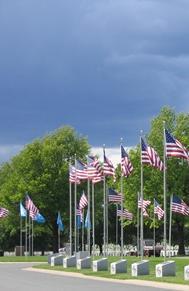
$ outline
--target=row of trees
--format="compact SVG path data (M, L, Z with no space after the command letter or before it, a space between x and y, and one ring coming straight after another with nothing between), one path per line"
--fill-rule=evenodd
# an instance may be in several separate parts
M62 240L67 243L69 235L69 161L74 162L75 153L78 159L86 161L86 157L90 152L90 147L87 138L81 136L72 128L68 126L64 126L56 131L27 145L21 152L10 161L1 165L0 172L0 205L9 209L10 215L5 219L0 219L0 247L7 250L12 249L19 243L19 202L24 200L27 191L46 219L45 225L35 225L34 231L35 237L34 241L35 245L35 249L41 250L50 249L56 250L57 246L57 226L56 222L57 212L60 211L64 221L65 227ZM170 108L166 107L161 110L160 114L151 121L150 133L146 136L148 143L156 149L161 158L163 157L163 121L166 121L166 127L184 144L189 147L189 114L184 113L178 114ZM134 213L134 220L130 226L128 222L125 223L125 243L136 243L136 232L137 192L140 191L140 147L139 145L134 148L129 153L134 169L132 175L128 178L124 180L124 187L125 205L130 211ZM167 162L167 201L172 193L176 194L189 204L189 167L187 163L181 160L172 158ZM148 197L152 202L155 194L158 202L163 203L163 173L149 166L144 166L144 199ZM184 253L184 244L188 245L189 237L189 217L185 217L180 215L173 215L173 242L179 244L180 248L180 253ZM100 183L95 186L95 205L96 243L101 244L103 240L103 229L102 225L103 221L103 211L102 207L103 199L103 185ZM109 236L110 241L115 242L115 208L112 204L109 208L110 213L109 226L110 227ZM118 165L116 169L116 183L110 177L108 184L120 192L120 166ZM154 220L149 218L145 220L145 237L152 237L152 228L154 224ZM158 230L157 235L159 240L163 238L162 221L156 221L155 224ZM86 182L78 186L78 200L83 190L86 190ZM151 205L150 211L152 215L153 210Z

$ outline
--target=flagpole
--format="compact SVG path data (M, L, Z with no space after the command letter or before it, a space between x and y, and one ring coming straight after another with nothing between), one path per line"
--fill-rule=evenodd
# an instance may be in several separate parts
M22 249L22 217L20 212L20 249ZM21 202L20 201L20 203L21 203Z
M104 223L103 228L104 228L103 232L103 236L104 252L104 256L106 256L106 179L104 174L103 180L104 184L103 182L103 202L104 206L103 209ZM105 143L103 146L103 150L105 151Z
M32 237L31 235L32 242L31 240L32 244L31 253L33 257L33 252L34 248L33 243L33 218L32 220Z
M92 229L93 243L93 256L94 258L95 243L95 217L94 210L95 212L94 205L94 183L92 183Z
M106 247L107 257L108 255L108 192L107 194L108 189L106 186L106 194L105 192L106 196Z
M166 166L167 168L166 161L166 149L165 132L165 121L163 121L164 137L164 173L163 177L164 191L164 261L166 261L166 223L167 225L166 216Z
M58 223L58 251L59 253L60 245L60 228ZM58 212L58 219L60 216L60 212Z
M69 185L69 198L70 202L69 200L70 206L70 211L69 209L70 215L70 233L69 237L70 243L70 256L72 256L72 184L70 180ZM71 160L69 164L69 170L71 166ZM75 180L76 178L76 171L75 173Z
M26 213L25 226L25 254L27 257L27 218L28 212L26 209Z
M116 203L116 254L117 256L117 252L118 238L118 218L117 214L118 210L118 206Z
M140 219L139 215L140 216L138 204L139 198L140 193L138 191L137 196L138 200L137 201L137 253L139 257L140 250L139 235L140 222L139 217Z
M87 234L87 240L89 255L90 253L90 182L89 177L87 182L88 188L88 219Z
M81 225L82 229L82 251L84 251L84 209L80 210L82 211L82 219L83 217L82 222L82 227Z
M170 213L169 228L169 259L170 257L171 241L172 237L171 239L172 229L172 207L173 195L171 195L170 198Z
M121 203L121 258L123 258L123 176L121 172L121 196L122 194ZM121 137L120 142L120 146L122 146L123 137L122 139Z
M77 201L77 180L76 182L77 178L76 163L76 153L75 155L75 172L76 170L75 175L75 182L74 197L75 203L74 222L75 227L74 236L74 242L75 254L76 256L77 248L77 222L76 217L77 213L76 215Z
M28 235L29 238L29 257L31 254L31 231L30 227L31 229L30 222L30 214L28 219L29 225L29 230L28 228L29 237Z
M140 236L141 242L140 240L141 246L140 245L141 255L141 262L143 259L144 252L143 248L144 250L143 243L143 170L142 155L142 151L141 154L141 232ZM143 132L141 129L141 138L142 140L142 136Z
M155 197L154 199L154 225L153 229L154 227L153 231L153 235L154 239L153 238L154 242L154 258L155 256L155 235L156 237L155 230L155 221L156 223L155 216Z

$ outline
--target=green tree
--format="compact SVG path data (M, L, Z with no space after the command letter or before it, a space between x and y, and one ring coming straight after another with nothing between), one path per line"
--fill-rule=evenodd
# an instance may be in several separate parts
M35 205L39 208L40 212L46 219L45 225L35 228L35 235L43 237L45 233L51 236L53 243L53 250L57 251L57 226L56 224L57 212L60 211L66 227L63 233L63 241L68 241L69 217L69 175L68 173L69 161L74 162L75 154L78 159L84 159L90 148L86 138L79 136L70 126L65 126L50 134L41 139L36 140L32 143L28 145L16 156L8 163L2 166L0 174L0 200L1 204L6 206L10 211L10 216L1 223L6 231L11 229L10 236L13 240L19 237L19 201L24 201L26 192L30 195Z

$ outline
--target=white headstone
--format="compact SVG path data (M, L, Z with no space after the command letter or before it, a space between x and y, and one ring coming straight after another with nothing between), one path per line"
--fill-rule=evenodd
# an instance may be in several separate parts
M122 273L126 273L127 271L127 261L123 259L121 260L120 260L116 262L111 263L110 268L110 273L113 274Z
M91 268L91 257L85 257L87 258L78 259L77 262L77 269L82 269Z
M103 270L108 270L108 262L107 258L103 258L92 262L92 267L94 272L100 271Z
M188 265L184 267L184 278L185 280L189 280L189 265Z
M134 276L145 275L149 275L149 261L147 260L142 260L144 261L137 262L132 264L131 267L131 275Z
M166 261L168 262L164 262L156 265L156 277L173 276L177 275L176 274L176 269L175 262L173 261Z
M70 256L72 257L67 257L63 259L63 266L64 268L71 267L76 267L76 256Z

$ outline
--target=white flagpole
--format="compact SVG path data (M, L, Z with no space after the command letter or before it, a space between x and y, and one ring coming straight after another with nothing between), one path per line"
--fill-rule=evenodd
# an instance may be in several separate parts
M74 245L75 249L75 255L77 251L77 222L76 217L77 213L76 215L77 203L77 182L76 180L75 182L74 196L75 202L75 207L74 218L75 224L74 222L75 226L74 241L75 241ZM76 153L75 155L75 170L76 168ZM77 181L77 170L75 174L75 177Z
M118 218L117 214L118 210L118 204L116 204L116 254L117 256L117 252L118 238Z
M20 249L22 249L22 217L20 212Z
M93 243L93 256L94 258L95 243L95 215L94 210L95 212L94 205L94 183L92 183L92 229Z
M82 251L84 251L84 209L80 210L82 211L82 221L81 225L82 229Z
M121 193L122 197L121 202L121 258L123 258L123 180L122 169L121 171ZM120 143L120 147L122 146L122 142L123 140L121 137Z
M87 182L88 188L88 220L87 235L87 240L89 255L91 250L90 247L90 223L88 222L92 221L90 219L90 182L89 177Z
M164 261L166 261L166 251L167 253L166 246L166 242L167 244L166 239L167 241L166 236L166 223L167 225L166 217L167 213L166 215L166 167L167 169L166 160L166 145L165 128L165 121L163 121L164 135L164 174L163 178L164 184Z
M106 256L106 179L104 174L103 180L104 184L103 182L103 205L104 203L103 207L104 205L103 209L104 223L103 227L104 227L103 233L103 237L104 251L104 256ZM105 152L105 145L103 145L103 148Z
M32 236L31 237L32 241L30 242L32 242L31 255L33 256L34 247L33 244L33 234L34 236L33 229L33 218L32 220Z
M106 194L105 192L106 196L106 247L107 257L108 255L108 192L107 194L108 189L106 186Z
M26 213L25 226L25 255L27 256L28 247L27 244L27 234L28 236L27 231L27 220L28 212L26 209Z
M155 224L156 220L155 215L155 197L154 199L154 227L153 231L154 243L154 247L153 245L154 249L154 258L155 256L155 240L156 236L155 231Z
M141 246L140 245L141 254L141 260L142 262L144 253L143 238L143 170L142 155L142 148L141 151L141 232L140 236L141 242L140 240ZM141 129L141 137L142 139L142 134L143 132ZM140 140L140 146L141 144L141 138Z
M70 256L72 256L72 184L69 180L69 200L70 200L69 202L70 206L69 204L70 208L69 210L70 214L69 212L70 216L70 232L69 236L70 244ZM70 161L69 165L69 169L70 169L71 163ZM76 177L76 172L75 174L75 179Z
M29 231L28 229L29 235L29 257L31 254L31 232L30 219L30 214L28 219L29 221Z
M138 204L140 194L138 191L137 196L137 200L138 198L137 203L137 253L139 257L140 249L140 245L139 241L140 237L139 238L140 234L139 236L140 232L140 216Z
M170 248L171 250L171 241L172 227L172 207L173 195L171 195L170 198L170 213L169 228L169 259L171 255Z

